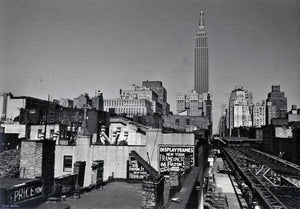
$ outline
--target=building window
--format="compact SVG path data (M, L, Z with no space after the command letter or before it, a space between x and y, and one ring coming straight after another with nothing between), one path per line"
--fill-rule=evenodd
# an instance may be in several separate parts
M66 155L65 157L64 155L63 162L63 171L66 172L72 172L72 156Z
M54 130L52 128L50 131L50 139L53 139L54 135Z
M186 125L190 125L190 120L188 119L186 119Z
M43 136L42 129L38 129L38 138L42 138Z
M179 125L179 119L175 119L175 124L178 125Z

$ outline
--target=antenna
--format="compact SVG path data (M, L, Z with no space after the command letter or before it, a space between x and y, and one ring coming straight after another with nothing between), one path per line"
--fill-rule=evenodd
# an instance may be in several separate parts
M200 11L200 18L199 23L199 27L204 27L204 12L202 11Z
M40 94L42 94L42 88L43 78L44 77L40 76Z

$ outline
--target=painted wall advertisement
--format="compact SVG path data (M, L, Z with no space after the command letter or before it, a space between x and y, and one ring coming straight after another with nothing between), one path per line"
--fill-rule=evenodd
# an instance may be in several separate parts
M164 146L159 146L159 167L160 173L167 174L169 169L176 169L183 171L184 169L184 165L185 157L190 158L191 165L193 165L194 161L194 147L192 146L184 146L168 145L170 146L162 145Z
M5 204L12 204L12 205L25 202L29 200L35 199L43 196L43 182L42 180L38 180L38 181L29 182L18 185L11 188L7 190L7 203Z
M128 178L131 180L141 180L145 179L149 177L149 174L143 166L135 159L131 156L129 157L128 168Z

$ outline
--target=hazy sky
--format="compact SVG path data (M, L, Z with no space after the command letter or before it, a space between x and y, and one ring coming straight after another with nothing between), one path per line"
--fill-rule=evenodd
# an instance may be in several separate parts
M280 84L288 99L288 110L292 104L300 105L300 0L151 0L42 0L1 0L0 50L0 92L9 91L16 95L27 95L46 99L48 94L52 94L54 98L68 97L73 98L85 92L93 96L95 88L102 90L105 98L118 98L120 88L130 89L132 84L140 84L144 80L161 80L168 91L168 101L171 105L171 110L176 111L175 100L177 92L188 92L193 89L195 32L199 21L199 12L203 9L205 16L205 23L208 35L210 90L213 95L213 114L216 128L221 110L221 103L228 103L229 95L235 85L240 84L253 92L254 103L266 98L272 84Z

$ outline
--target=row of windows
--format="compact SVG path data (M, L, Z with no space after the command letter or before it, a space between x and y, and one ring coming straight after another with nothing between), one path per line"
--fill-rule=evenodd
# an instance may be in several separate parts
M185 103L183 102L190 103L197 103L202 101L196 100L177 100L177 103Z
M203 37L207 37L207 34L204 30L202 31L197 32L196 36L198 36L199 38L199 36Z
M146 109L144 108L116 108L116 111L120 113L127 112L133 112L142 113L146 112Z
M131 105L137 106L141 105L139 106L145 105L145 101L143 101L137 100L139 101L133 100L106 100L105 102L104 100L104 105L107 106L116 106Z
M190 119L185 119L185 123L186 125L190 125ZM178 125L180 124L180 120L179 119L175 119L175 124Z
M265 122L264 120L254 120L253 122L256 124L261 124Z
M44 135L43 129L38 129L37 138L41 138L45 136ZM51 129L50 132L50 137L48 138L52 139L54 135L54 129ZM47 131L48 133L48 130Z

